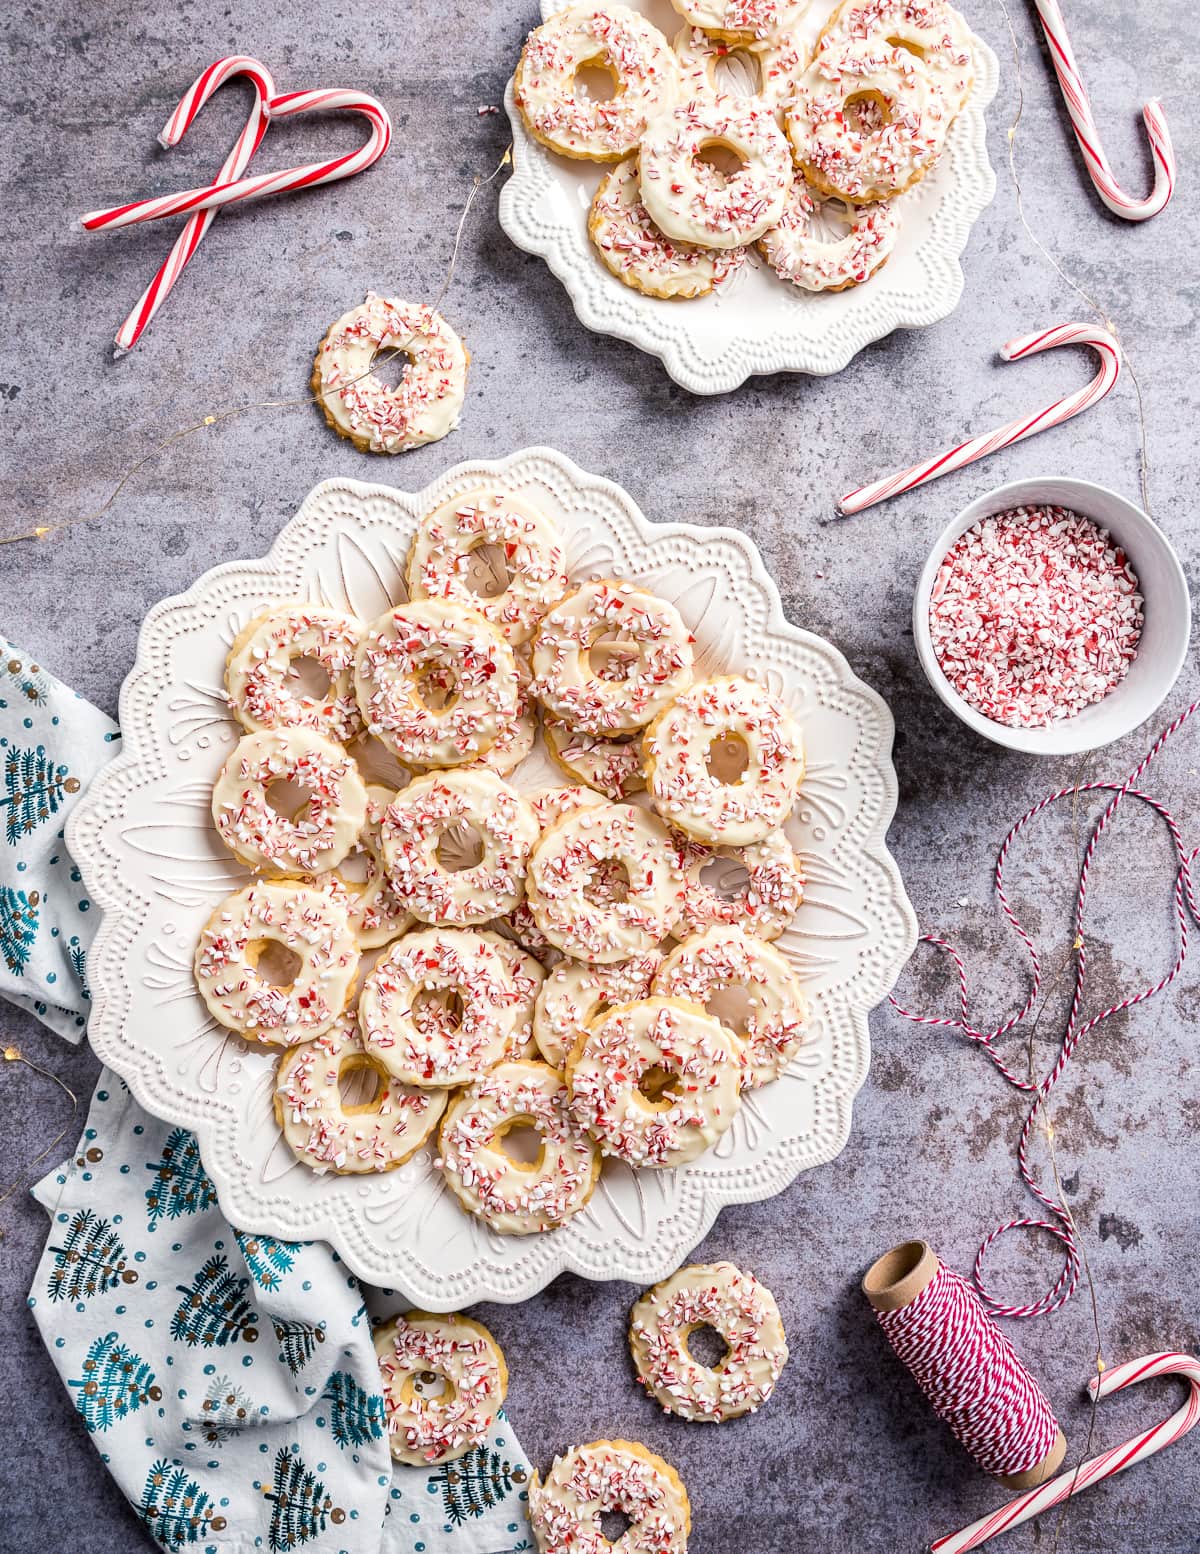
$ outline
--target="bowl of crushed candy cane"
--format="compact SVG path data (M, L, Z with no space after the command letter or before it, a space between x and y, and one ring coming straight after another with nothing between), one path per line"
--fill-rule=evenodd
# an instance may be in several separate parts
M914 638L923 671L942 701L967 725L991 741L1024 752L1048 755L1077 754L1109 744L1135 729L1159 708L1180 674L1190 638L1191 608L1187 583L1178 557L1164 534L1144 511L1113 491L1081 479L1048 477L1013 482L975 499L940 535L922 572L914 601Z

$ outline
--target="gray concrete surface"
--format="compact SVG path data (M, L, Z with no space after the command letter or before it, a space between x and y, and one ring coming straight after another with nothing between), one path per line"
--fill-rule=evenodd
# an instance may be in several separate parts
M580 328L558 283L498 231L493 187L482 196L445 309L476 353L462 428L444 443L388 463L370 461L330 434L315 409L250 414L182 443L138 474L103 521L37 545L0 550L0 609L4 631L111 712L146 608L222 560L261 553L314 481L342 472L417 487L450 462L545 441L624 483L652 516L741 525L760 545L794 620L832 638L895 709L902 802L891 840L924 925L946 930L992 970L979 989L981 1011L1007 1011L1024 984L989 895L991 857L1009 821L1074 765L1013 757L970 737L944 713L919 676L907 624L912 587L931 535L968 498L1003 479L1047 471L1087 475L1136 495L1137 418L1132 383L1076 424L840 528L824 526L833 493L1079 381L1092 369L1083 353L1001 368L994 348L1012 334L1081 312L1018 227L1003 155L1017 92L1000 8L968 0L968 14L1001 55L1004 81L989 123L1001 190L969 243L966 297L952 321L869 348L835 381L771 378L707 403L674 388L655 361ZM462 3L141 5L14 4L4 15L8 236L1 268L7 325L0 389L5 468L0 534L89 511L130 461L176 426L230 402L298 395L325 326L370 286L421 299L436 293L469 176L500 158L507 124L475 108L497 102L535 5ZM623 1317L634 1290L563 1279L525 1306L485 1310L511 1361L513 1422L535 1460L600 1433L639 1436L680 1465L694 1500L694 1553L908 1554L1002 1498L939 1427L887 1353L855 1287L863 1266L894 1239L925 1233L961 1268L993 1222L1028 1210L1011 1161L1022 1105L975 1050L879 1011L873 1022L875 1058L843 1157L769 1203L726 1211L699 1252L751 1265L779 1295L795 1354L769 1409L717 1433L662 1418L633 1390L624 1352ZM1010 0L1026 63L1020 160L1032 224L1120 323L1143 386L1156 514L1178 544L1195 587L1200 531L1195 509L1197 68L1192 0L1105 0L1068 7L1112 157L1134 188L1149 176L1135 108L1154 91L1167 99L1184 174L1176 207L1142 230L1109 219L1086 182L1026 4ZM1085 1049L1061 1092L1059 1145L1072 1203L1083 1227L1109 1362L1160 1348L1200 1348L1197 1237L1200 979L1191 967L1177 991L1152 1007L1111 1021ZM170 240L163 227L93 238L69 230L70 215L127 197L207 181L244 113L236 91L214 103L180 151L165 159L153 139L186 81L213 58L238 49L263 56L285 87L353 82L379 94L395 113L396 148L366 179L224 216L137 354L114 365L107 342ZM40 1552L51 1529L82 1554L147 1547L62 1392L22 1303L46 1228L39 1210L21 1194L2 1207L0 1383L9 1423L0 1457L0 1550ZM1142 982L1172 956L1168 854L1145 815L1130 815L1100 866L1091 940L1097 999ZM1200 1551L1200 1451L1194 1439L1074 1506L1056 1546L1073 1554ZM1078 1444L1087 1428L1080 1397L1094 1348L1083 1298L1014 1334ZM1067 816L1048 824L1022 857L1020 895L1049 957L1063 951L1072 841ZM0 1070L0 1179L19 1171L61 1126L61 1096L13 1065ZM1153 780L1196 841L1200 728L1165 757ZM89 1092L95 1063L8 1009L3 1033ZM349 125L293 125L269 140L263 167L355 141ZM1098 1437L1108 1444L1178 1401L1162 1384L1103 1408ZM1055 1271L1048 1250L1022 1243L997 1259L1009 1291L1040 1291ZM943 971L922 957L905 983L924 1006L950 1005ZM1149 727L1102 756L1096 770L1123 775L1148 741ZM1051 1522L1009 1536L1012 1552L1054 1547ZM1195 656L1156 726L1200 691ZM1049 1063L1056 1018L1046 1017L1037 1051Z

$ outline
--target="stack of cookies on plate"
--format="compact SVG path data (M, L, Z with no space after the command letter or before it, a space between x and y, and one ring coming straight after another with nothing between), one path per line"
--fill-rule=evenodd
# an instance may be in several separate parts
M808 292L840 291L864 282L888 260L900 231L895 200L922 180L940 160L952 123L967 103L975 78L971 34L962 16L943 0L843 0L817 34L808 0L671 0L685 23L672 44L639 13L621 5L568 7L530 33L515 74L515 101L532 136L564 157L616 163L595 192L588 229L603 263L627 286L660 298L694 298L710 292L737 272L754 246L780 278ZM733 61L746 66L754 89L748 96L727 90ZM588 88L598 71L612 96Z
M218 907L201 933L194 963L198 988L217 1022L249 1041L281 1049L274 1095L276 1119L295 1157L317 1172L368 1173L397 1168L437 1134L437 1167L464 1208L502 1234L551 1231L585 1206L606 1154L636 1169L681 1166L712 1146L732 1125L744 1090L775 1081L805 1039L806 1001L790 964L773 946L801 904L803 874L784 830L805 771L801 735L790 712L751 676L697 677L692 636L674 605L632 580L570 579L556 523L526 494L484 486L461 492L421 518L407 556L408 599L368 624L316 602L274 603L235 635L225 668L229 705L245 731L217 778L211 804L217 836L255 877ZM519 771L540 733L569 784L532 790ZM713 888L712 870L738 876L734 889Z

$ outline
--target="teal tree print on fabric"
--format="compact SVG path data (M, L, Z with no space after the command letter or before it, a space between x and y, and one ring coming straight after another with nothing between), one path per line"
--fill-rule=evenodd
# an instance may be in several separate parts
M36 938L39 922L40 893L35 890L27 892L5 886L0 889L0 952L9 971L18 976L24 973Z
M294 1376L302 1370L315 1351L317 1346L324 1342L325 1335L322 1327L290 1319L273 1319L273 1329L279 1345L280 1357Z
M70 769L64 764L56 764L46 755L45 746L13 747L6 752L4 760L4 792L0 800L0 806L7 809L5 829L7 843L14 845L60 809L66 796L78 792L80 781L68 775Z
M296 1244L277 1240L265 1235L254 1235L244 1232L236 1232L236 1237L250 1273L256 1284L266 1292L278 1291L284 1276L294 1267L297 1251Z
M340 1448L364 1446L373 1440L382 1439L386 1433L385 1402L382 1395L369 1393L347 1372L339 1370L331 1373L322 1400L329 1402L329 1426L334 1439Z
M283 1554L322 1534L328 1521L340 1526L345 1519L345 1511L333 1505L323 1482L318 1480L295 1451L285 1447L280 1449L275 1460L273 1489L263 1493L274 1504L268 1533L268 1545L273 1554Z
M171 1220L208 1209L217 1203L216 1192L204 1169L195 1135L185 1128L176 1128L167 1137L160 1161L146 1165L155 1175L154 1184L145 1192L149 1219L148 1228L153 1232L161 1216Z
M62 1245L49 1247L55 1258L55 1265L48 1282L48 1295L53 1302L64 1300L80 1301L108 1291L120 1284L134 1284L138 1277L138 1273L127 1265L126 1247L108 1220L87 1209L81 1209L71 1217Z
M37 663L26 664L20 658L12 657L7 660L4 666L6 674L13 682L18 692L31 706L40 707L48 706L49 698L49 686L45 675Z
M77 936L72 936L68 946L68 958L73 971L79 984L80 995L83 1000L90 1003L91 999L90 988L87 980L86 963L86 949L80 942Z
M438 1486L443 1507L449 1523L462 1526L470 1517L477 1517L499 1504L526 1477L523 1468L515 1468L495 1450L480 1445L463 1457L442 1465L430 1475L430 1484Z
M208 1388L202 1407L202 1433L207 1444L218 1446L237 1435L245 1426L253 1407L248 1393L229 1376L214 1377Z
M162 1395L150 1366L120 1341L115 1331L97 1338L90 1346L83 1368L83 1378L69 1380L69 1386L77 1392L75 1402L88 1430L93 1433L105 1431L149 1402L160 1400Z
M163 1459L155 1462L149 1472L139 1512L151 1534L169 1550L176 1551L225 1529L226 1519L218 1514L211 1497L182 1467Z
M190 1346L223 1347L240 1339L250 1344L257 1339L256 1316L246 1295L250 1280L240 1277L229 1268L225 1255L214 1254L203 1266L190 1286L176 1286L184 1298L172 1318L170 1329L171 1337Z

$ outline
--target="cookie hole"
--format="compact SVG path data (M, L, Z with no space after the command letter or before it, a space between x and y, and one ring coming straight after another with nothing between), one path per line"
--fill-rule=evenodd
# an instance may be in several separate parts
M332 681L326 666L313 656L303 656L290 660L286 677L287 688L296 696L319 700L325 697L329 691Z
M288 989L293 986L302 964L300 957L287 946L274 940L263 939L252 943L246 949L246 960L254 969L259 980L270 986Z
M891 121L890 109L885 99L877 93L867 92L849 96L843 105L843 118L846 125L853 133L865 136L876 134Z
M370 859L365 849L355 847L338 866L337 875L347 886L361 888L365 886L370 876Z
M734 1033L746 1032L758 1011L758 1001L750 988L743 984L734 984L716 988L706 1001L704 1006L709 1014Z
M609 906L627 901L630 893L630 876L624 863L617 859L606 858L597 861L583 887L583 896L592 906Z
M651 1066L642 1075L638 1083L638 1090L647 1101L663 1106L669 1106L679 1091L680 1080L677 1074L657 1066Z
M371 364L371 374L385 389L397 391L403 383L413 360L408 351L385 344Z
M416 994L411 1007L412 1020L418 1031L425 1035L451 1034L459 1029L464 1017L464 1004L461 996L455 991L447 989L422 989Z
M507 1124L496 1133L494 1141L510 1161L519 1168L527 1170L535 1169L541 1162L544 1150L543 1137L531 1119L516 1118Z
M747 49L731 49L717 60L713 76L714 88L720 93L744 99L756 97L763 91L763 79L760 59Z
M741 781L749 765L750 753L746 741L738 734L726 733L719 736L710 743L706 758L706 764L709 775L716 781L731 786Z
M459 698L458 676L452 666L439 663L422 665L414 674L413 683L416 696L427 710L434 711L443 711Z
M343 1062L338 1073L338 1090L343 1110L349 1113L377 1112L381 1109L386 1093L386 1086L382 1076L374 1064L368 1058L352 1056Z
M810 218L810 231L817 240L829 242L839 242L849 233L857 218L857 213L852 205L835 197L821 198L815 196L813 213Z
M435 853L438 863L447 873L455 873L474 868L482 862L484 854L483 836L476 827L465 821L457 821L442 832Z
M926 51L924 47L912 40L892 35L885 40L889 47L904 50L922 61L926 60Z
M594 639L587 649L587 665L592 674L605 681L618 683L628 680L634 671L640 656L637 644L621 636L617 628L609 628Z
M573 93L576 98L596 102L611 101L619 92L619 83L615 72L604 58L598 58L580 66L575 75L573 85Z
M612 1545L620 1541L634 1524L631 1517L619 1509L614 1508L600 1511L599 1524L602 1535Z
M704 167L710 169L719 184L723 185L742 171L745 166L745 159L735 150L721 141L715 141L702 146L695 159Z
M455 1398L455 1387L447 1378L439 1373L431 1371L424 1371L407 1376L401 1389L402 1402L410 1406L415 1398L430 1401L438 1400L447 1404Z
M715 857L707 861L700 871L699 880L701 886L722 900L741 899L748 890L750 877L745 865L735 860Z
M494 598L506 592L510 585L512 577L502 546L490 543L481 543L470 550L465 559L465 565L459 575L473 594L484 599Z
M701 1324L691 1330L686 1339L686 1347L689 1354L696 1363L708 1369L716 1369L729 1353L728 1344L716 1329L707 1324Z
M271 809L282 818L289 820L295 819L314 797L312 791L299 782L289 778L281 778L270 783L265 791L266 802Z

